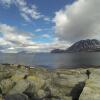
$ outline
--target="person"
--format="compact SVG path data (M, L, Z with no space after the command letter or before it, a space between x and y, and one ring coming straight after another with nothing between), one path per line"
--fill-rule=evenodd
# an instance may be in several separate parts
M88 70L86 70L86 75L88 76L88 80L89 79L91 72Z

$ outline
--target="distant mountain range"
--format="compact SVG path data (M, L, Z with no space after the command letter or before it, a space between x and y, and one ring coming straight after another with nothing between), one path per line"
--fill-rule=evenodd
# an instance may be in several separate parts
M52 50L51 53L61 53L74 52L100 52L100 41L95 39L89 39L85 40L81 40L77 42L72 45L67 49L66 50L56 49Z
M27 54L32 53L34 52L25 51L21 51L16 54Z

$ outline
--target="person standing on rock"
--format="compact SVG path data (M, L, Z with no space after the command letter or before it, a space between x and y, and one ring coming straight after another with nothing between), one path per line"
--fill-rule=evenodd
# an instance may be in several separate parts
M89 79L91 72L88 70L86 70L86 75L88 76L88 80Z

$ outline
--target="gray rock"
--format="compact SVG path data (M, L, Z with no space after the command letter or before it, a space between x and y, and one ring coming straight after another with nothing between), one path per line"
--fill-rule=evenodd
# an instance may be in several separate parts
M5 96L5 98L3 99L8 100L29 100L27 96L23 94L14 94L10 95Z

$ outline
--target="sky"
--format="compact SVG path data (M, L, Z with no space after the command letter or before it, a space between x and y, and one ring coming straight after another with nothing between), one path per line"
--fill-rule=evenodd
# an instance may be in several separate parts
M15 53L23 51L28 52L49 52L54 49L61 48L59 49L64 49L68 48L71 44L82 39L90 39L94 38L99 39L100 35L99 33L100 31L100 0L0 0L0 50L1 52L10 53Z

